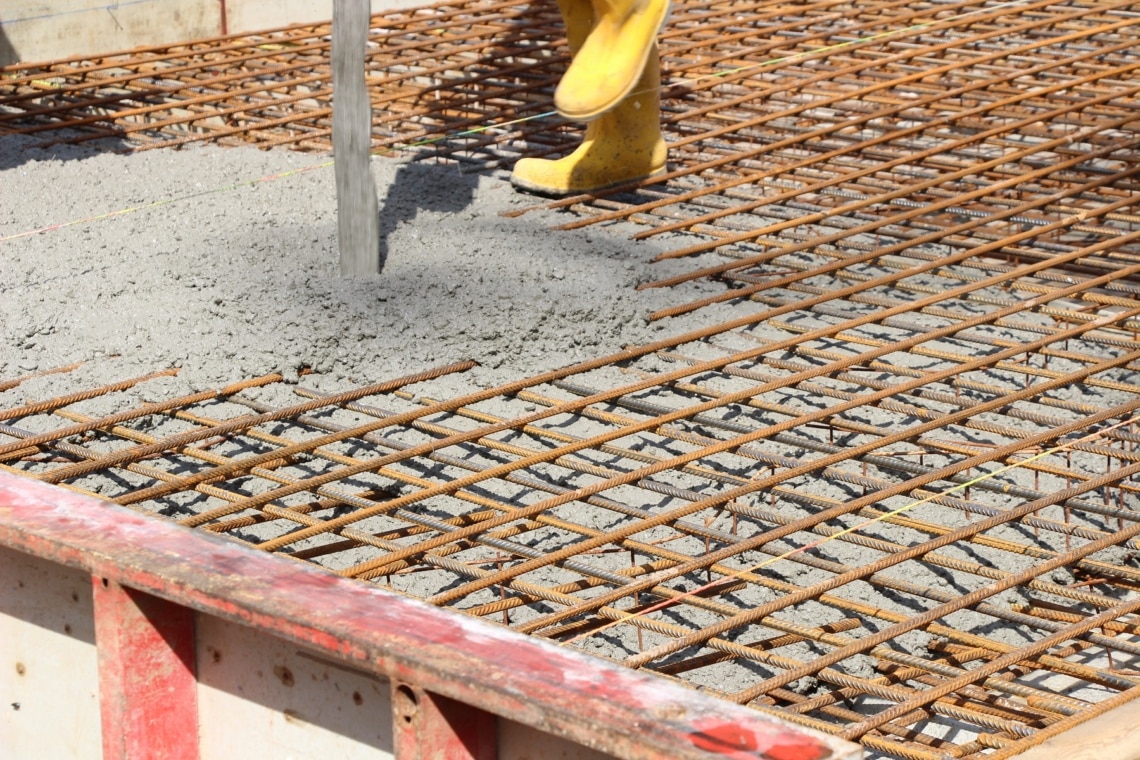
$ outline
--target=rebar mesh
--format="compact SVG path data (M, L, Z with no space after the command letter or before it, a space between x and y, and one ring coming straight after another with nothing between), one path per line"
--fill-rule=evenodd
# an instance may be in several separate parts
M135 404L108 417L84 410L114 406L126 388L104 389L0 412L4 467L155 513L511 626L624 660L904 757L931 757L1021 746L1042 729L1134 689L1139 675L1137 518L1138 306L1104 288L1114 274L1058 285L1026 265L994 276L960 264L919 279L938 294L902 302L888 272L851 297L794 298L713 329L458 399L433 401L420 375L335 395L284 385L274 376L149 407ZM1011 298L1004 284L1040 293L1034 306Z
M678 3L663 40L665 119L673 170L663 181L550 203L580 212L566 227L622 218L646 225L641 235L683 234L674 258L715 251L722 261L650 284L678 287L679 305L655 317L721 307L726 319L712 327L459 398L433 399L432 372L330 395L271 376L159 404L139 404L136 381L0 410L0 466L117 502L621 661L905 758L1006 757L1140 694L1139 388L1135 96L1136 7L1127 3L688 3ZM206 139L327 148L327 28L303 28L21 70L0 89L0 129L43 132L45 141L125 134L142 149ZM375 142L484 169L564 149L573 136L541 119L460 136L462 129L544 113L565 58L554 6L476 2L377 16L374 27ZM694 301L684 284L708 276L727 283L724 292Z

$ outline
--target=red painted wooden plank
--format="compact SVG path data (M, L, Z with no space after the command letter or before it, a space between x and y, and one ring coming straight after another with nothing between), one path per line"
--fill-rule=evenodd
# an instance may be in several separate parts
M490 713L408 684L392 681L393 739L396 760L433 760L445 758L449 760L495 760L497 756L496 717Z
M198 735L193 611L175 603L122 586L115 581L95 576L93 580L95 632L99 666L99 680L104 760L198 760Z
M241 545L44 484L0 473L0 545L58 562L318 650L326 657L431 691L549 733L628 759L851 760L862 755L855 745L818 734L655 677L388 592L379 587L340 577L316 567L257 552Z

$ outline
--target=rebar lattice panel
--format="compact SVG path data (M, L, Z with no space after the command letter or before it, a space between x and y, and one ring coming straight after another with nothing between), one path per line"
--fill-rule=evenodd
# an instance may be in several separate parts
M285 385L273 376L190 397L103 414L86 410L119 408L131 382L3 410L4 467L308 561L524 631L573 644L844 736L898 757L966 756L1024 747L1042 734L1134 696L1140 679L1137 444L1140 302L1112 292L1112 275L1055 281L1044 264L1026 264L995 274L966 262L905 279L935 294L914 300L889 269L856 281L838 277L815 298L769 294L769 308L715 328L465 397L441 402L430 398L430 373L332 395ZM1030 304L1013 297L1026 289L1036 294Z
M665 124L673 169L663 182L555 202L584 214L567 227L623 218L647 225L641 236L685 233L674 258L716 252L660 287L715 276L731 287L655 316L720 307L723 324L462 398L436 401L427 374L329 396L270 376L158 405L138 405L131 383L28 404L15 383L1 399L0 465L27 475L81 490L543 637L552 638L860 742L873 751L904 758L1005 757L1140 695L1140 497L1138 232L1135 228L1137 5L1024 1L1008 3L678 3L663 38ZM0 130L43 133L44 141L124 135L141 148L214 140L326 149L329 129L327 28L302 28L6 73ZM554 6L474 3L376 17L372 60L376 144L467 163L474 170L566 149L574 136L541 118L462 135L462 131L544 114L566 59Z
M935 240L966 256L979 245L1011 256L1042 256L1072 250L1071 241L1128 231L1136 219L1127 209L1134 179L1138 7L1126 2L841 3L828 0L789 8L780 3L678 3L662 36L664 129L670 145L671 171L658 181L550 203L588 213L566 227L622 218L650 226L641 237L670 232L695 232L701 239L672 256L714 251L737 259L658 282L671 285L699 276L721 276L740 288L710 301L747 296L790 265L775 254L811 251L822 256L902 250ZM231 37L112 56L6 68L0 90L0 134L41 134L45 144L116 137L135 150L205 141L329 149L331 126L328 26L300 26L252 37ZM557 124L551 114L551 91L568 62L554 5L471 2L374 17L369 68L374 107L374 147L463 162L475 170L508 166L519 156L563 153L577 141L577 131ZM1081 263L1104 268L1128 256L1121 250L1107 250ZM1042 227L1032 244L1017 234Z

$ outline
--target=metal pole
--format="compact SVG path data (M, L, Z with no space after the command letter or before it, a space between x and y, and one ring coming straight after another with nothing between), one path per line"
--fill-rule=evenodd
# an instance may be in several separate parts
M366 50L370 18L369 0L335 0L332 30L333 96L333 143L338 215L338 241L341 275L376 274L381 268L379 241L379 208L376 189L370 170L371 124L371 106L364 78Z

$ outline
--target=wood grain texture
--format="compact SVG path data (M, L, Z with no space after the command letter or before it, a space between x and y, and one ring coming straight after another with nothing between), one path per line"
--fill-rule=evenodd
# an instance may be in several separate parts
M1047 739L1043 743L1016 756L1018 760L1140 760L1140 697L1133 700Z

